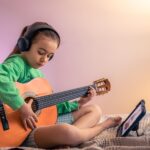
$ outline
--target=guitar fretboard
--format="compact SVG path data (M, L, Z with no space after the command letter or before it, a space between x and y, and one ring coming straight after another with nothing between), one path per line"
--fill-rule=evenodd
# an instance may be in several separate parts
M34 111L39 110L43 108L45 108L49 106L55 105L59 103L75 99L76 98L80 98L78 97L84 96L86 95L88 91L90 86L92 87L95 88L95 86L93 85L89 85L89 86L85 86L83 87L70 90L66 91L53 94L39 97L36 98L33 103L33 109Z

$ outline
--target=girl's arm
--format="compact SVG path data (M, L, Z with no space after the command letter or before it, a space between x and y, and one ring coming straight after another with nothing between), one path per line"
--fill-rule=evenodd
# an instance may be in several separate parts
M9 105L12 109L16 110L21 107L24 103L24 99L20 96L19 91L16 87L15 83L19 78L22 70L20 70L19 66L17 64L11 63L2 63L4 64L0 64L0 98L5 104Z
M27 128L27 126L31 128L35 127L35 123L37 120L36 116L32 110L30 106L30 103L28 104L25 103L24 100L19 93L19 91L16 87L16 86L15 82L18 81L21 76L22 71L21 69L22 65L20 61L20 63L15 63L12 61L13 62L8 62L1 64L0 65L0 100L4 102L4 103L8 105L13 109L20 112L20 116L26 130Z

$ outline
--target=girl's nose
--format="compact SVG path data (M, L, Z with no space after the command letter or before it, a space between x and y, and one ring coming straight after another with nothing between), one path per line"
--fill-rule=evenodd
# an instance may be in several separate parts
M47 62L48 60L47 56L43 56L41 59L42 62Z

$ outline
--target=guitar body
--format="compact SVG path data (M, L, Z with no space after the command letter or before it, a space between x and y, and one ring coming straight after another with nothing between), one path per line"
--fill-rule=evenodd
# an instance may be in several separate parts
M13 111L8 105L4 105L4 107L6 115L9 125L9 130L5 130L4 132L1 121L0 122L0 147L15 147L20 145L24 141L31 131L29 128L27 131L26 131L23 126L20 119L18 111ZM20 92L21 96L25 99L29 98L30 97L37 97L51 94L52 93L52 89L49 84L45 79L41 78L36 78L29 82L24 84L16 83L16 85ZM53 106L49 107L42 109L38 115L38 118L37 127L42 126L52 125L56 123L57 115L57 110L56 106Z

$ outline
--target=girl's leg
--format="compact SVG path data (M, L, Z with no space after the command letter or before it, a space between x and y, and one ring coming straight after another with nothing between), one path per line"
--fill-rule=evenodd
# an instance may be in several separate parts
M101 123L91 128L82 129L78 128L75 126L67 124L63 124L50 126L46 127L41 127L36 129L34 135L35 142L39 148L50 148L55 146L66 145L71 146L75 146L92 138L103 131L104 130L108 128L113 127L119 124L120 120L120 118L108 118L108 119Z
M79 110L75 111L71 114L73 114L74 121L75 120L73 124L74 125L79 128L87 128L95 126L99 121L102 114L100 107L97 105L86 105L88 106L81 107Z

